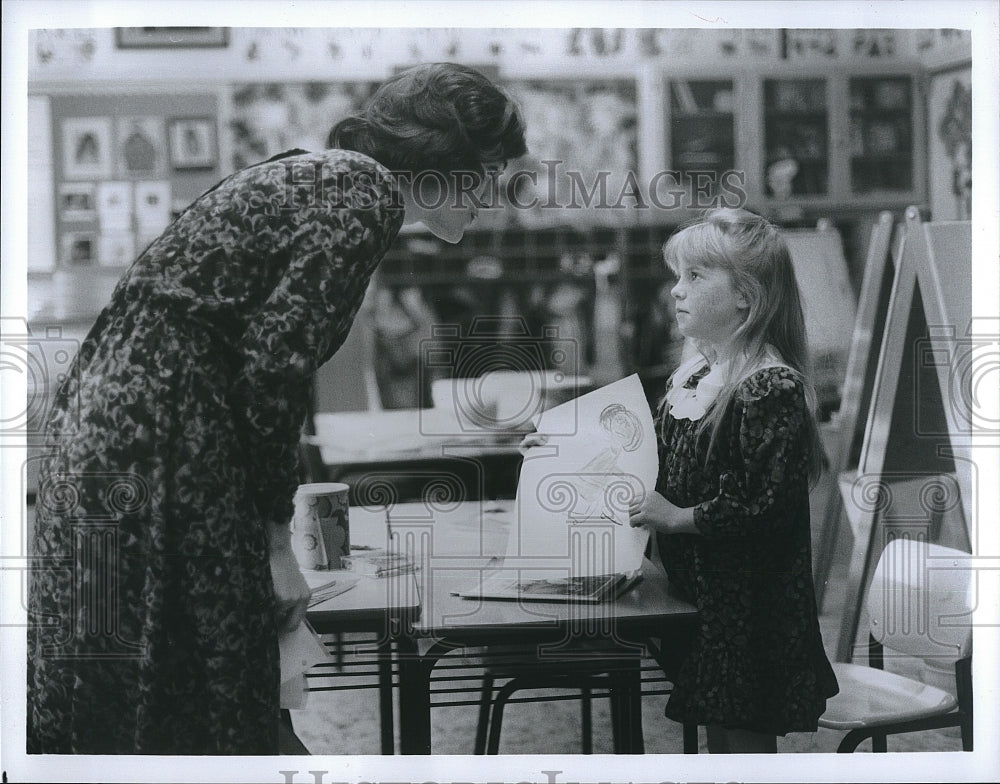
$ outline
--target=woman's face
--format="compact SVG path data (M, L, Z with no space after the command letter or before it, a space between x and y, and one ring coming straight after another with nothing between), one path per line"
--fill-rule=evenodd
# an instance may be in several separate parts
M470 172L460 172L448 174L430 171L416 176L414 180L403 188L406 223L422 223L430 232L443 241L454 244L461 240L465 231L477 217L480 207L484 205L484 195L491 182L490 177L477 176Z

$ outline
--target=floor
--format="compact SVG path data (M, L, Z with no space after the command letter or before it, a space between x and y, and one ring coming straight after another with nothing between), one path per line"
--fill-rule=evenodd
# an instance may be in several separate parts
M293 712L293 723L302 742L314 755L373 755L379 753L376 692L370 690L310 693L307 708ZM579 701L563 700L510 705L504 716L500 754L580 754ZM844 586L850 542L847 530L838 530L820 620L828 655L833 660L846 599ZM473 752L477 709L472 706L434 708L432 712L432 734L434 755L467 755ZM646 696L643 701L643 727L646 754L679 754L682 750L681 727L663 716L664 696ZM889 752L924 751L961 751L959 732L953 728L891 737L888 746ZM780 753L809 752L834 752L843 734L822 728L815 733L797 733L778 740ZM594 700L593 727L593 753L611 753L610 716L606 699ZM830 480L825 476L813 494L813 521L814 531L823 519L821 504ZM858 753L871 751L869 741L858 748ZM701 752L706 752L703 730L700 738ZM905 663L897 669L906 672ZM552 692L553 697L566 692Z

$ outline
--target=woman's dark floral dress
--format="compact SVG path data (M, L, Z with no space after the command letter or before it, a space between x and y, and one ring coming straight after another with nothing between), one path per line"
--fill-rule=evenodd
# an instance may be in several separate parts
M704 463L710 432L697 436L698 421L673 418L665 408L661 414L660 471L657 490L678 507L694 507L694 520L700 534L658 535L657 544L671 582L689 596L700 613L690 650L681 663L665 713L675 721L729 726L783 734L792 731L815 731L827 699L839 690L823 648L812 579L807 459L802 437L807 415L803 386L795 374L786 367L763 368L742 382L724 420L710 459ZM693 387L703 372L687 382Z
M69 379L59 390L48 427L56 446L41 469L34 545L39 567L31 574L28 691L28 752L40 753L277 754L279 673L276 618L266 522L289 522L297 479L297 446L313 372L343 344L371 276L402 223L402 208L388 171L362 154L331 150L322 153L285 155L235 174L198 199L129 268L81 348Z

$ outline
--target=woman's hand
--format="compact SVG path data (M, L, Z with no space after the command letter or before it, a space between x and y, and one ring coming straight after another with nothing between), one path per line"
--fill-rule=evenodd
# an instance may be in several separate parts
M654 490L632 501L629 508L630 526L635 527L645 526L654 531L667 534L688 533L698 533L698 529L694 525L694 517L693 508L680 508L670 502L662 495Z
M291 545L291 534L288 526L272 525L270 529L270 566L281 632L290 632L297 628L305 617L311 591L300 570Z
M548 436L537 432L533 432L524 436L518 446L519 452L525 456L529 449L543 446L548 443Z

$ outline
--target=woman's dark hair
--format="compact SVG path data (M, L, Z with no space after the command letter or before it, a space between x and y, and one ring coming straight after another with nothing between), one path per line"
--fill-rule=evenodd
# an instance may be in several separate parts
M337 123L330 131L327 146L362 152L395 172L417 172L433 170L445 173L460 171L480 172L484 167L502 166L525 153L524 125L518 106L505 92L476 70L454 63L432 63L409 68L381 85L364 110Z

